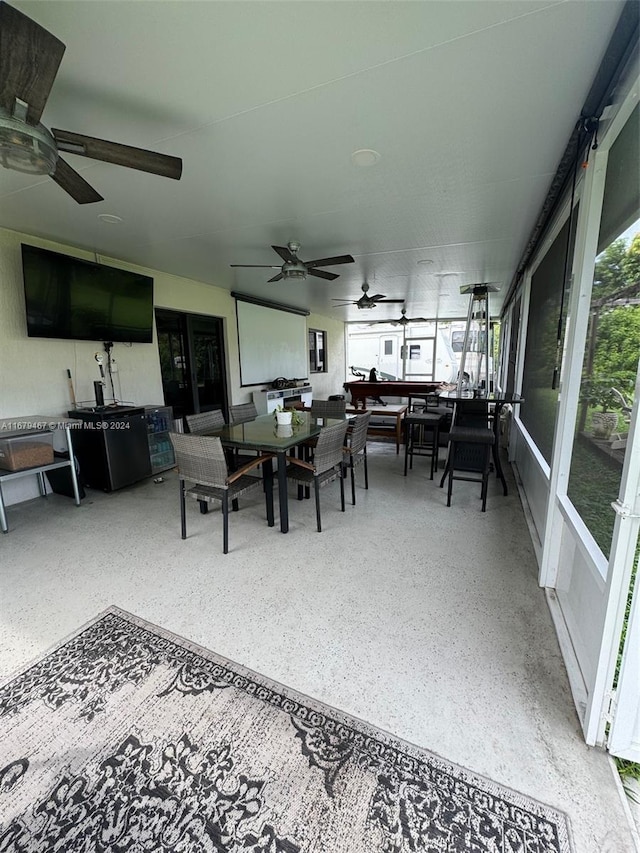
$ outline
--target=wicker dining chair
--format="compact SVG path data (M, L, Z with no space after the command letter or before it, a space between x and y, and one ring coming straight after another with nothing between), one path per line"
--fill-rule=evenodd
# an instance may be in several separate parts
M312 417L318 417L337 418L344 417L346 409L346 400L330 400L312 399L310 410Z
M301 486L310 487L313 483L315 496L317 528L318 532L322 532L321 521L319 488L338 478L340 482L341 510L345 512L344 486L343 473L344 469L343 452L348 424L346 420L344 422L323 428L319 435L312 462L290 457L287 472L287 478Z
M252 489L262 490L264 481L247 475L249 471L268 462L264 469L265 498L267 519L269 527L274 525L272 474L271 462L274 454L262 454L234 472L229 472L226 457L219 437L174 433L169 433L170 439L174 448L178 470L180 489L181 538L186 540L186 494L205 504L218 500L222 505L223 525L223 553L228 554L228 521L230 504ZM188 482L194 485L187 489Z
M223 412L219 409L215 409L207 412L185 415L185 418L190 434L207 433L225 426L225 420Z
M234 425L257 419L258 414L256 406L252 401L247 403L239 404L230 406L229 409L230 424Z
M310 410L311 417L318 418L327 418L340 419L345 417L346 408L346 404L345 400L334 400L312 399ZM307 451L307 459L311 459L317 442L317 438L312 438L307 441L304 446Z
M368 489L367 445L367 432L371 415L371 411L367 411L356 416L350 429L350 435L348 444L343 448L345 464L350 471L352 499L352 505L356 505L355 478L355 467L360 464L364 464L364 473L365 489Z

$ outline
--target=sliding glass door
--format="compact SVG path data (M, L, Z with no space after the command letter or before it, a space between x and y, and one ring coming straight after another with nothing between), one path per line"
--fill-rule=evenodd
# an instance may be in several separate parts
M227 413L226 372L225 368L223 324L221 318L173 311L165 309L156 309L156 325L165 403L172 406L176 418L188 414L219 409Z

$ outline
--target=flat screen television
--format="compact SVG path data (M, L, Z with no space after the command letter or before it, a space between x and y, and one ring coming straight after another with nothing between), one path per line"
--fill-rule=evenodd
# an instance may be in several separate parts
M28 336L65 339L141 343L151 343L153 336L153 279L147 276L79 259L22 243L23 278L25 295Z

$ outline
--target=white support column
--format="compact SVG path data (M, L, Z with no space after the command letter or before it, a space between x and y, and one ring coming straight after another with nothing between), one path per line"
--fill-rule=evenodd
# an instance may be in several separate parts
M560 542L558 499L566 496L574 441L574 427L577 415L585 343L588 325L593 277L593 262L596 257L600 218L604 189L608 151L593 153L585 178L580 199L574 253L573 282L571 290L564 350L561 364L559 401L550 471L549 495L545 521L543 547L539 578L539 584L544 587L556 587Z

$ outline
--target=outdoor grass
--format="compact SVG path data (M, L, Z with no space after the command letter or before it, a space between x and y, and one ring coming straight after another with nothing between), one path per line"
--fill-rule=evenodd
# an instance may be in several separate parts
M618 496L622 470L620 464L610 460L584 438L578 438L574 444L568 492L570 499L580 514L603 553L609 557L615 519L615 514L610 505ZM640 541L637 548L629 586L613 685L613 690L617 688L637 571L640 552ZM613 756L627 796L637 802L637 794L629 787L629 781L633 779L640 783L640 763Z

